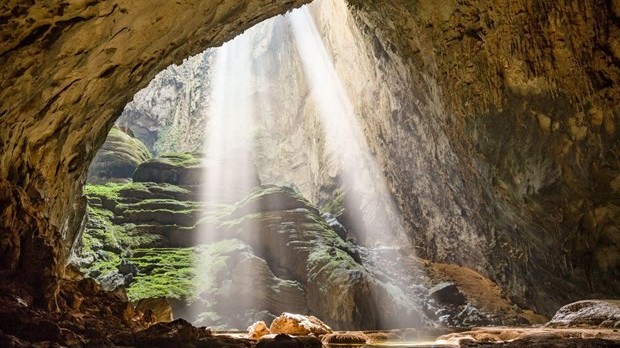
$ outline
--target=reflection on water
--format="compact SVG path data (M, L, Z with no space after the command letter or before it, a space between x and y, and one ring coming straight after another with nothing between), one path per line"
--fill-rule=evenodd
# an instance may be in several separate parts
M398 341L396 342L385 342L369 344L358 345L344 344L325 344L324 347L345 348L352 348L391 347L409 347L432 348L445 348L458 347L454 345L436 343L435 341Z

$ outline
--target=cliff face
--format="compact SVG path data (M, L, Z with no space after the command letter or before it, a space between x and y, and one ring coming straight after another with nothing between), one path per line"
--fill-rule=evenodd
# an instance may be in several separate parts
M120 111L138 89L145 86L154 75L172 63L212 45L218 45L259 21L285 11L306 1L239 1L219 3L196 1L179 1L172 4L166 1L135 2L99 1L45 4L9 0L0 7L2 43L0 47L0 75L2 79L0 115L0 204L3 208L0 214L0 264L2 269L27 271L33 275L24 277L45 284L41 288L48 298L46 302L53 308L56 291L54 278L60 274L83 220L85 201L81 196L88 165Z
M324 201L330 198L338 168L336 161L328 159L334 155L326 152L324 135L318 120L316 108L310 99L311 89L303 71L288 19L282 15L254 26L243 34L249 53L248 60L242 62L248 65L248 73L224 93L237 96L239 104L247 102L250 106L249 115L244 116L253 129L252 139L248 142L253 148L252 154L263 182L284 185L293 185L315 202ZM226 54L222 48L211 48L176 65L169 67L157 75L148 87L137 93L132 102L126 106L116 124L129 129L155 153L169 153L189 151L207 152L207 129L215 117L209 114L216 94L215 87L217 76L216 67L218 56ZM238 91L246 84L250 96L244 100ZM236 113L244 112L237 108Z
M383 6L352 0L355 15L377 56L379 71L388 71L405 83L389 90L396 101L391 117L378 122L367 121L371 143L383 159L394 191L422 255L477 267L505 285L509 295L520 303L528 303L547 313L578 297L611 296L618 291L618 250L619 146L617 132L619 116L618 2L593 2L577 4L569 2L518 1L505 4L498 1L450 2L391 2Z
M312 7L322 33L335 32L324 38L352 101L363 130L405 220L405 227L420 256L471 266L504 284L510 297L548 313L563 303L582 297L607 296L618 294L620 203L619 148L617 132L620 116L620 82L619 1L596 1L581 3L536 0L504 2L491 0L461 1L349 1L351 14L334 22L329 19L329 6L342 6L337 2ZM0 114L0 268L59 275L84 216L84 199L80 197L88 164L126 102L157 73L171 63L229 39L260 20L307 1L261 1L225 2L221 5L197 1L145 3L92 2L48 7L11 1L1 7L0 75L2 79ZM296 148L286 139L267 139L266 146L285 151ZM312 174L306 180L308 187L317 187L325 178ZM324 173L319 160L310 163L310 173ZM304 147L293 161L305 162ZM265 128L290 126L266 122ZM303 87L293 91L303 97ZM308 172L304 163L298 173ZM56 291L49 289L51 303Z

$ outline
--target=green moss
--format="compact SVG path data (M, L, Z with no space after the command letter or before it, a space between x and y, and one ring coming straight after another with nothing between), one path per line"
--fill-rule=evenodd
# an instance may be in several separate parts
M180 211L184 211L202 209L202 205L200 202L192 201L181 201L173 199L146 199L133 204L131 205L133 209L165 209L176 208L173 210Z
M111 199L115 200L119 198L119 194L120 190L126 187L126 184L108 183L104 185L95 185L89 184L85 185L83 191L87 196L105 198Z
M132 301L144 298L155 297L163 297L181 299L193 297L194 289L193 280L195 277L195 252L194 248L154 248L152 249L136 249L130 261L138 266L139 272L134 281L127 290L127 294Z
M112 252L102 251L101 254L106 256L98 262L88 269L89 273L95 272L99 273L98 279L104 278L111 273L117 271L117 267L121 261L121 257L115 253Z
M158 156L158 160L165 163L178 167L199 167L202 163L200 156L192 153L169 153L167 154L163 154Z
M230 255L249 250L248 246L238 240L231 239L217 242L193 248L168 248L136 249L130 261L138 266L139 272L128 290L128 296L133 301L143 298L164 296L170 298L183 299L189 302L194 302L200 297L209 297L217 291L223 276L227 273L227 261Z
M342 215L345 209L344 205L345 199L345 192L338 192L335 197L321 208L320 211L330 213L335 216L339 216Z
M151 158L151 153L143 142L127 134L118 128L119 127L114 126L110 131L106 140L106 142L117 142L123 144L120 148L124 149L135 159L139 161L143 161L147 159Z

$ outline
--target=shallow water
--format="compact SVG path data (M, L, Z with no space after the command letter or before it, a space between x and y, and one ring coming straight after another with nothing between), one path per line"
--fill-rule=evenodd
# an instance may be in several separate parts
M345 344L325 344L324 347L343 348L343 347L350 348L364 348L379 347L383 348L388 347L406 347L429 348L446 348L457 347L459 346L444 344L439 344L433 341L398 341L394 342L382 342L378 343L357 345Z

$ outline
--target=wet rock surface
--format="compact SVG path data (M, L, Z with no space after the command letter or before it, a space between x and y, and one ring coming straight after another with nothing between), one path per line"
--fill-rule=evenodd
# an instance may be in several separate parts
M271 323L270 328L271 333L276 334L301 335L313 335L318 336L330 333L332 332L331 328L316 317L312 316L306 316L298 314L287 313L283 313Z
M437 340L438 343L449 344L453 344L459 347L508 347L512 348L523 347L547 348L558 347L566 348L591 347L599 347L603 348L612 347L617 347L620 343L620 334L612 330L600 330L592 329L574 330L548 329L539 328L527 329L503 328L482 328L476 330L440 336Z
M569 304L559 309L558 311L547 325L549 327L586 327L615 328L620 328L620 301L608 300L586 300Z

